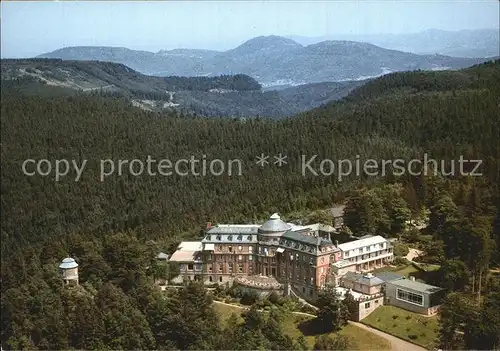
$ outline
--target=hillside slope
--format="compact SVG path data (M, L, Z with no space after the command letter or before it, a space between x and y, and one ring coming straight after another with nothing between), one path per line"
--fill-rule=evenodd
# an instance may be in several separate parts
M499 176L498 111L500 82L492 80L490 85L482 83L473 88L464 84L456 90L426 91L415 93L386 94L366 99L336 102L293 118L279 120L253 119L242 121L230 119L177 118L168 114L150 113L132 108L123 101L91 96L45 98L36 96L3 95L1 106L2 203L1 208L2 243L21 237L28 241L79 231L101 234L111 230L133 229L152 237L179 233L207 220L239 222L275 211L283 212L327 206L358 184L376 181L377 177L351 175L339 181L336 174L326 176L301 173L301 155L318 155L317 159L353 159L356 155L377 160L419 157L425 152L438 159L483 159L483 177L475 179L476 183L491 182L498 185ZM132 176L126 167L122 176L114 175L99 182L99 159L145 159L149 155L154 159L170 158L174 163L178 158L203 155L208 159L242 160L242 176ZM53 177L28 177L23 175L20 166L26 158L47 158L47 154L52 159L88 160L87 170L78 182L73 181L76 173L72 172L60 182L55 182ZM255 156L262 154L275 155L281 152L288 157L286 166L261 168L255 165ZM478 74L488 76L497 71L500 61L468 70L471 77ZM435 77L437 81L450 79L447 72L441 72Z
M352 89L365 82L327 83L299 86L278 92L272 91L262 91L261 85L251 77L240 74L232 76L202 77L160 77L143 75L122 64L97 61L66 61L55 59L29 59L25 60L2 60L2 89L4 93L12 92L28 94L49 95L84 93L96 93L108 96L124 96L134 105L151 111L174 110L206 116L220 116L243 117L265 116L274 118L292 115L343 97Z

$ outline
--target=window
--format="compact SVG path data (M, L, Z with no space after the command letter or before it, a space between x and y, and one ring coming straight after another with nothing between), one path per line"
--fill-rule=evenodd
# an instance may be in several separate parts
M241 261L242 259L242 255L238 255L238 260Z
M221 235L217 235L216 238L219 242L221 239Z
M242 235L238 235L237 239L240 241L242 240Z
M228 263L229 271L231 274L233 270L233 263L231 262Z
M211 282L213 282L213 278L211 275L209 278L210 283Z
M423 295L411 292L397 288L397 294L396 298L399 300L403 301L420 306L423 306Z
M371 308L370 307L370 303L368 302L369 303L365 303L365 309Z
M243 272L243 264L238 264L238 272L241 273Z
M193 264L188 264L188 270L193 270Z
M238 246L238 250L241 251L242 250L242 246Z
M222 282L223 280L222 276L220 277L219 278L219 282Z
M248 249L250 253L253 253L253 246L249 246Z
M230 241L232 241L232 235L230 235L226 238Z
M228 248L229 252L232 252L232 248L230 245Z
M252 240L252 236L250 234L247 238L248 241L251 241Z
M222 272L223 268L223 266L224 265L220 264L218 266L218 271L221 272Z
M378 300L375 300L375 304L378 304Z
M345 255L345 258L349 257L349 252L347 252L349 251L345 252L344 257Z
M248 258L249 261L252 261L253 260L253 256L251 255L249 255Z

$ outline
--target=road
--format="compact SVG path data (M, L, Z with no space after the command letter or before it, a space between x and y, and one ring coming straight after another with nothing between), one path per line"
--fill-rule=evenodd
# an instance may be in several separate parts
M110 85L103 86L99 87L87 88L82 88L82 91L87 92L87 91L98 90L114 87L114 85L112 84Z
M349 321L349 323L360 328L364 329L385 339L390 342L391 346L391 351L425 351L426 349L415 344L411 343L389 334L370 327L358 322ZM214 303L228 306L243 309L249 309L249 307L236 305L214 300ZM292 312L292 314L306 316L314 318L317 316L311 314L300 312Z

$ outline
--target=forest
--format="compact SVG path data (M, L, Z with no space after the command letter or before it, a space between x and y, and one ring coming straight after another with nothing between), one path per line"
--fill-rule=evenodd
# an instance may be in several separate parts
M436 241L434 256L457 275L463 262L468 272L447 281L450 294L445 305L441 336L443 348L454 349L484 341L484 346L499 345L493 329L469 328L459 341L453 331L468 320L480 321L480 326L498 325L498 284L486 277L489 268L500 264L500 196L500 127L498 111L500 100L500 60L455 72L412 72L387 75L353 91L347 98L292 117L274 121L264 117L241 119L223 117L208 119L177 112L149 112L131 107L124 98L83 95L24 95L1 91L1 235L2 347L6 349L207 349L220 347L223 333L216 323L205 323L215 318L205 290L189 285L190 293L165 298L152 286L150 268L158 251L171 252L181 240L198 238L204 223L257 223L276 211L288 219L295 213L307 213L346 202L345 222L355 235L374 233L389 237L398 235L403 217L418 217L424 209L429 209L429 233ZM437 160L482 160L481 177L436 174L418 175L351 175L338 180L338 175L303 176L300 171L301 154L320 158L354 160L358 154L364 160L423 159L425 152ZM227 160L240 159L245 167L242 176L168 177L124 174L99 181L99 160L144 159L149 155L156 159L202 158ZM52 177L23 175L22 164L27 159L88 161L80 180L75 183L74 170L58 182ZM246 333L264 333L267 327L254 328L256 316L246 318L231 348L300 349L278 333L260 338ZM81 289L71 291L63 290L56 269L61 260L69 255L80 261ZM288 163L282 167L255 165L256 156L286 154ZM458 312L449 308L472 293L471 307ZM237 344L242 340L254 340L253 344Z

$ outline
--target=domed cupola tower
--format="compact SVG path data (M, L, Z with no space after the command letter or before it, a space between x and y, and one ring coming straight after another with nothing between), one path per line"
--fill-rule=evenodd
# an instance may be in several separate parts
M79 283L78 269L78 265L73 258L68 257L68 258L63 259L63 260L59 266L61 277L65 285L78 285Z
M274 213L263 225L259 227L258 231L259 235L267 237L278 237L292 228L290 225L283 221L277 213Z

